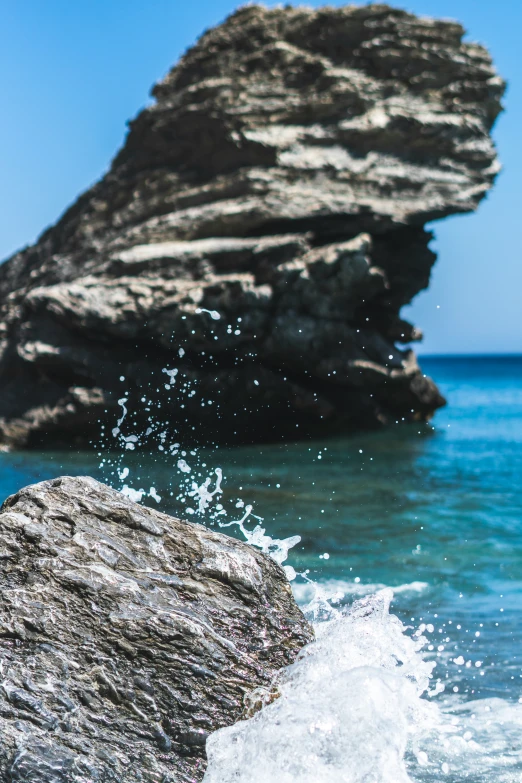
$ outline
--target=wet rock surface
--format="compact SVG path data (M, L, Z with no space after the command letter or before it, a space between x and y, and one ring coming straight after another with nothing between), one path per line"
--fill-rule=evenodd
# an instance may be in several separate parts
M434 384L421 373L412 350L401 348L422 335L400 317L400 309L428 284L434 259L425 222L476 209L500 169L489 132L500 110L504 86L483 46L461 41L465 30L457 23L420 18L384 5L322 9L245 7L202 37L153 91L155 102L132 121L126 142L103 179L83 195L35 245L20 252L0 268L0 433L4 443L20 445L90 437L94 420L115 416L120 376L137 399L148 384L163 394L162 370L177 368L181 380L200 392L185 400L165 393L161 408L171 425L218 441L253 441L427 418L444 402Z
M24 783L83 783L87 781L178 783L201 780L205 765L205 741L209 732L236 721L243 714L243 697L259 685L268 685L275 671L292 661L301 647L311 639L311 630L295 603L281 567L249 546L204 528L137 505L115 491L89 478L65 477L27 487L5 501L0 513L0 668L0 780Z

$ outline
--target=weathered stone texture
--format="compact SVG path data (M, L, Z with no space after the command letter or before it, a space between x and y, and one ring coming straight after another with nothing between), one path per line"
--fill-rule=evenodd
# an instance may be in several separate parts
M114 411L120 374L137 394L164 366L179 367L180 375L198 384L201 394L181 408L178 400L163 401L171 423L192 428L202 422L208 439L252 440L428 417L444 402L433 383L421 374L412 352L395 347L420 338L420 332L400 318L400 309L428 284L434 256L425 222L476 209L500 169L489 132L500 110L504 86L483 46L462 42L463 28L457 23L420 18L384 5L320 9L244 7L202 37L153 91L156 102L138 115L107 176L83 195L36 244L13 257L0 270L1 323L0 428L4 442L19 444L88 435L94 419ZM214 399L212 418L199 405L200 395ZM197 311L199 307L220 312L219 322Z
M203 778L206 735L221 726L233 724L243 713L245 696L258 686L269 686L277 669L292 662L300 649L313 635L295 602L282 568L250 546L197 525L136 505L119 493L88 478L64 477L27 487L5 501L0 513L0 737L0 780L17 783L189 783Z

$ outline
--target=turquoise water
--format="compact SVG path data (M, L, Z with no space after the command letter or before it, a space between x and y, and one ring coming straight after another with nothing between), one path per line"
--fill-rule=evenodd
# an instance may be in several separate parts
M522 357L424 358L422 367L436 380L450 404L436 415L434 426L398 426L393 430L315 442L186 453L184 459L204 476L218 466L224 471L222 507L229 512L211 523L239 518L238 498L251 505L273 538L301 534L302 542L291 551L289 561L297 571L309 570L309 576L344 596L345 603L384 584L396 588L393 609L408 625L433 624L428 653L438 663L434 673L447 687L438 699L444 709L468 708L470 702L501 698L503 705L517 705L522 694L522 497ZM182 515L193 501L178 486L187 475L177 468L176 458L159 451L147 457L138 452L126 452L123 457L103 451L100 456L56 453L0 454L0 494L4 497L27 484L64 473L87 474L123 486L114 469L129 468L128 484L136 489L153 487L161 497L160 510ZM499 780L522 780L522 739L517 747L496 749L513 777L495 777ZM450 780L492 781L482 772L462 772ZM304 598L305 586L297 584L297 595ZM432 780L428 773L418 780Z

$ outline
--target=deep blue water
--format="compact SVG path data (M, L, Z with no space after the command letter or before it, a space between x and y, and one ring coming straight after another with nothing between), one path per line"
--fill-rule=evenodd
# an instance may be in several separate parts
M522 695L522 501L522 357L424 358L421 366L435 379L450 403L435 416L433 426L399 425L391 430L309 443L216 450L212 453L186 454L186 460L205 475L218 465L224 470L224 506L233 520L238 497L252 504L271 536L302 535L302 543L291 551L290 563L299 571L309 569L311 578L337 584L348 600L373 585L398 586L394 609L412 625L434 623L432 656L438 656L438 675L469 700L494 696L515 701ZM161 510L182 514L192 501L179 499L178 484L186 476L176 468L176 459L159 452L153 456L127 451L122 459L105 452L101 456L66 453L0 453L0 494L4 497L26 484L57 475L87 473L121 486L113 465L129 467L128 484L134 488L154 486L162 497ZM449 666L448 658L461 655L472 665Z

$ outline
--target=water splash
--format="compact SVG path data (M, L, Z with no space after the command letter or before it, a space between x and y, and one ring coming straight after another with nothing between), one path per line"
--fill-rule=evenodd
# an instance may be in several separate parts
M120 491L123 495L127 497L134 502L138 503L142 501L143 497L146 493L144 489L137 490L133 488L126 484L124 484Z
M409 638L399 620L388 612L393 592L388 589L355 603L351 609L316 627L317 640L304 649L295 663L284 671L277 682L278 698L251 718L213 733L207 741L209 764L203 783L354 783L410 783L405 758L411 733L421 725L433 724L435 707L419 698L428 686L433 665L424 661L419 653L424 641Z
M177 462L177 468L184 473L191 473L191 469L185 459L180 458Z
M128 410L125 404L129 401L127 397L123 397L118 400L118 404L122 409L122 416L118 419L116 427L112 431L112 436L117 437L121 432L121 427L128 413Z
M161 502L161 498L154 487L149 488L149 494L148 492L149 497L153 498L158 504Z
M214 320L220 320L221 316L219 312L215 310L210 310L203 308L198 308L194 311L198 314L207 313Z
M169 378L169 382L165 385L165 389L171 389L174 385L179 371L178 368L171 369L163 368L162 372L166 374Z
M210 491L209 487L211 482L211 477L207 477L199 487L196 481L192 481L192 488L188 493L189 496L198 499L198 513L203 514L205 513L216 495L224 493L221 487L223 476L221 468L215 468L216 481L214 490ZM217 512L221 514L221 509Z
M267 534L266 528L257 523L251 531L245 524L250 517L261 523L262 518L253 513L253 504L246 505L242 498L229 499L235 508L244 508L245 512L240 520L224 521L230 512L221 502L224 492L222 485L224 478L221 467L214 468L210 475L203 476L206 463L200 464L198 449L182 450L176 432L170 433L153 418L154 402L143 395L141 401L146 411L150 411L148 425L145 431L125 435L122 431L122 425L129 414L128 395L123 395L118 402L122 409L122 414L111 434L125 450L133 450L138 446L156 441L157 449L168 458L176 458L175 464L179 474L176 500L184 506L182 516L198 515L207 524L218 524L223 528L237 526L248 543L260 549L283 567L289 582L296 579L296 571L291 565L285 564L290 550L301 541L301 537L297 535L282 539L274 538ZM120 491L135 502L142 502L145 497L150 497L160 504L161 496L153 486L148 492L142 488L132 487L128 481L130 474L130 467L116 464L114 473L122 484ZM179 369L162 368L170 381L164 387L168 390L175 389L177 396L196 394L196 389L185 383L174 387L179 377ZM208 313L216 320L221 316L215 311L200 310ZM174 481L168 489L170 497L174 494L172 488ZM109 465L110 460L102 460L101 467L105 464ZM196 500L195 508L190 504Z
M466 780L475 783L518 783L522 780L522 748L520 740L522 729L522 704L509 702L499 698L486 698L468 702L451 697L442 706L439 725L429 725L419 732L413 743L411 769L413 779L428 783L461 783ZM423 750L419 752L416 747L421 742Z
M272 688L245 700L247 719L213 733L207 741L208 768L203 783L400 783L517 783L522 780L522 696L517 704L498 698L469 700L457 693L446 693L440 677L434 678L435 661L425 661L424 650L429 641L422 634L434 630L423 624L414 632L388 611L394 593L389 587L355 602L350 608L337 606L343 595L305 579L311 601L303 608L309 620L313 621L317 639L302 650L296 663L276 675ZM425 587L415 582L404 586L402 592L418 592ZM251 710L254 702L260 711ZM453 663L462 664L459 657Z
M385 589L387 585L380 583L366 583L354 580L334 579L322 580L320 584L311 580L304 579L293 586L293 592L298 604L302 606L309 606L315 601L320 601L335 605L348 602L354 598L373 594L380 590ZM392 587L394 595L411 594L423 594L429 590L429 585L425 582L415 581Z
M239 520L226 523L219 521L219 526L223 528L234 526L238 527L248 543L260 549L263 553L268 555L274 560L281 565L285 562L288 557L289 550L301 542L301 536L297 535L289 537L285 539L276 539L266 534L266 529L258 524L250 531L245 526L246 520L251 516L263 522L262 518L253 514L253 507L247 504L243 517ZM297 575L295 569L289 565L283 567L288 580L293 581Z

